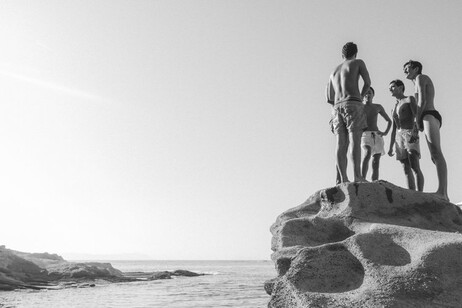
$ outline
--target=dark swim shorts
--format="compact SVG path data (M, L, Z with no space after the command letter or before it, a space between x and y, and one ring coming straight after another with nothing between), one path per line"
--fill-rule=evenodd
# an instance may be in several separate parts
M439 112L435 110L425 110L427 111L423 111L419 121L419 125L422 130L423 128L423 118L427 115L431 115L438 120L440 124L440 129L442 125L442 118Z

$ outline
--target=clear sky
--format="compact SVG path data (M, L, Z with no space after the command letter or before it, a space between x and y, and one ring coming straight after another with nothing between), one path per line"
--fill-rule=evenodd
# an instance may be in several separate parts
M280 213L301 203L318 190L335 185L334 149L336 141L329 128L330 106L325 102L324 93L329 74L341 60L341 48L348 40L358 44L358 56L367 64L376 93L375 102L382 104L389 113L394 103L388 91L389 81L399 78L405 82L407 95L413 93L412 83L404 78L401 66L410 59L420 60L436 87L435 106L443 115L442 145L449 169L449 196L453 202L462 202L460 144L462 104L458 95L462 82L462 36L461 1L370 1L260 1L214 0L200 1L46 0L36 1L0 1L0 206L1 210L0 243L21 251L58 253L67 258L75 253L96 254L140 254L151 259L269 259L271 235L268 229ZM383 156L380 178L405 187L404 173L394 157ZM425 176L425 192L437 191L436 170L423 141L421 165ZM378 124L385 130L385 121Z

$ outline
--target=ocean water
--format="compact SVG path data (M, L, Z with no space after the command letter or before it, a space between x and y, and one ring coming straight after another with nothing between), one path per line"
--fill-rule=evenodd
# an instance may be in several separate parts
M114 308L118 307L129 308L162 308L166 307L177 308L217 308L221 307L252 308L267 307L270 298L264 290L264 282L269 279L274 278L276 274L273 263L269 261L100 261L109 262L116 268L124 272L132 272L136 271L149 272L166 270L171 271L179 269L208 274L203 276L195 277L180 277L168 280L145 281L124 283L99 284L91 288L73 288L58 290L43 290L37 291L25 290L5 292L0 291L0 308L20 308L24 307L43 308L78 308L106 307Z

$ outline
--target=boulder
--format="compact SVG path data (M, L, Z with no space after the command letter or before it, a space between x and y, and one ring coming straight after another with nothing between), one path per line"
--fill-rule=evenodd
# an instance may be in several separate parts
M268 308L323 307L460 307L462 299L462 211L458 206L442 199L435 195L403 189L385 181L368 183L347 183L318 191L302 204L281 214L271 228L273 258L278 276L265 283L265 289L271 296Z

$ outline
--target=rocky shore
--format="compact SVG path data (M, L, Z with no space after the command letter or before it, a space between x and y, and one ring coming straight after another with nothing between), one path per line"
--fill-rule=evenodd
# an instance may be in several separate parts
M9 291L17 289L58 289L74 287L92 287L97 284L165 279L170 279L181 276L188 277L193 277L203 275L185 270L151 272L123 272L113 267L110 263L90 262L70 262L65 260L60 256L56 254L42 253L26 253L8 249L4 246L0 246L0 291Z

